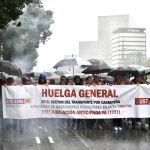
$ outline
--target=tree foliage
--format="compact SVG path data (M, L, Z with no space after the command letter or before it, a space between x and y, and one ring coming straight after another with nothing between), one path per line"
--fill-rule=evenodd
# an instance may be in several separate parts
M13 61L19 65L23 71L27 71L31 70L36 63L36 60L38 56L38 54L36 50L41 42L43 43L48 40L52 32L50 31L50 27L53 22L53 16L52 18L53 13L50 11L45 11L43 7L41 5L32 3L25 7L24 12L16 22L17 26L14 26L14 22L11 22L8 27L4 30L1 30L0 34L1 48L1 52L3 55L3 59Z
M19 16L23 14L23 9L25 6L26 5L27 5L33 2L37 2L40 3L40 1L38 0L0 0L0 29L5 29L10 21L18 19Z

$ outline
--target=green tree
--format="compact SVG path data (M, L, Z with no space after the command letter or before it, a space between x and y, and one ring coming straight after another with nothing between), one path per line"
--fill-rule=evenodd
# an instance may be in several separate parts
M53 22L53 13L50 11L45 11L43 7L42 6L38 4L33 3L28 5L24 8L24 12L17 21L19 23L20 21L21 25L22 26L16 27L18 26L14 26L14 22L9 23L9 25L5 30L1 30L0 35L1 39L1 47L0 51L3 55L3 59L15 62L16 64L20 66L23 71L30 71L36 63L36 60L38 56L38 54L36 50L39 46L40 43L45 43L49 38L52 33L50 30L50 27Z
M19 16L23 14L23 9L25 6L26 5L27 5L33 2L37 2L40 3L40 1L38 0L1 0L0 3L0 29L5 29L10 21L18 19Z

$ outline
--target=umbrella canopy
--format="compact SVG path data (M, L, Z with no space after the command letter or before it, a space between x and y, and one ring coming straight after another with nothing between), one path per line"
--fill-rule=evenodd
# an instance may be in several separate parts
M128 67L134 68L138 70L139 71L146 69L145 68L145 67L141 65L137 65L133 64L134 65L129 65Z
M119 74L117 73L124 75L124 76L127 75L131 76L132 75L137 74L137 70L135 68L127 67L116 67L118 68L113 68L109 73L108 71L108 76L116 76L116 74Z
M66 74L69 74L69 72L65 70L58 70L53 73L56 73L58 75L62 76Z
M49 72L31 72L27 73L24 73L23 75L28 77L37 78L41 75L39 74L43 74L47 77L51 76L51 73Z
M80 57L73 57L71 58L67 58L62 60L55 64L55 66L53 68L57 69L58 67L71 66L76 66L74 65L81 66L87 66L91 65L91 63L85 60Z
M89 59L88 61L93 65L99 65L103 64L107 65L103 60L95 59Z
M107 65L108 64L104 62L104 61L96 59L90 59L89 61L92 65L87 67L86 69L82 71L82 73L89 74L96 74L108 72L111 70L111 67Z
M22 72L20 68L14 64L8 61L2 60L0 60L0 72L4 72L10 75L21 76Z
M56 79L60 78L60 75L59 75L54 72L50 73L51 72L32 72L28 73L24 73L23 76L27 76L28 77L34 78L34 80L38 80L40 75L40 74L44 74L46 77L46 79Z
M53 72L58 71L54 68L50 68L48 71L51 73L55 73Z
M145 73L145 75L150 75L150 68L148 67L146 67L144 71Z
M150 73L150 68L149 67L145 67L140 65L131 65L127 68L131 68L136 70L137 72L136 71L135 75L149 75Z

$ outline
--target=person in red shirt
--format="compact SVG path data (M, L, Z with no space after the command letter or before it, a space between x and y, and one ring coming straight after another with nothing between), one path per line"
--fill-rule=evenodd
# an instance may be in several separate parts
M8 86L12 85L16 85L15 81L13 77L9 77L8 79L7 77L7 84Z
M25 76L21 78L22 80L22 84L25 85L31 85L32 83L32 81L30 77L27 77Z

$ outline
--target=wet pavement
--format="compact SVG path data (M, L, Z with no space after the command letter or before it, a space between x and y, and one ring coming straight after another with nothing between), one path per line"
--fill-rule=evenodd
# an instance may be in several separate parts
M56 126L55 120L44 120L44 124L41 123L42 120L34 119L36 120L28 121L22 121L23 129L20 130L19 126L18 124L16 129L14 129L10 128L1 130L0 135L0 150L149 150L150 148L150 132L149 130L145 132L142 131L137 129L138 130L132 130L124 127L124 130L122 131L117 132L112 130L111 125L112 124L107 123L106 128L99 130L101 129L88 130L84 127L78 131L74 129L67 131L69 130L58 130Z

